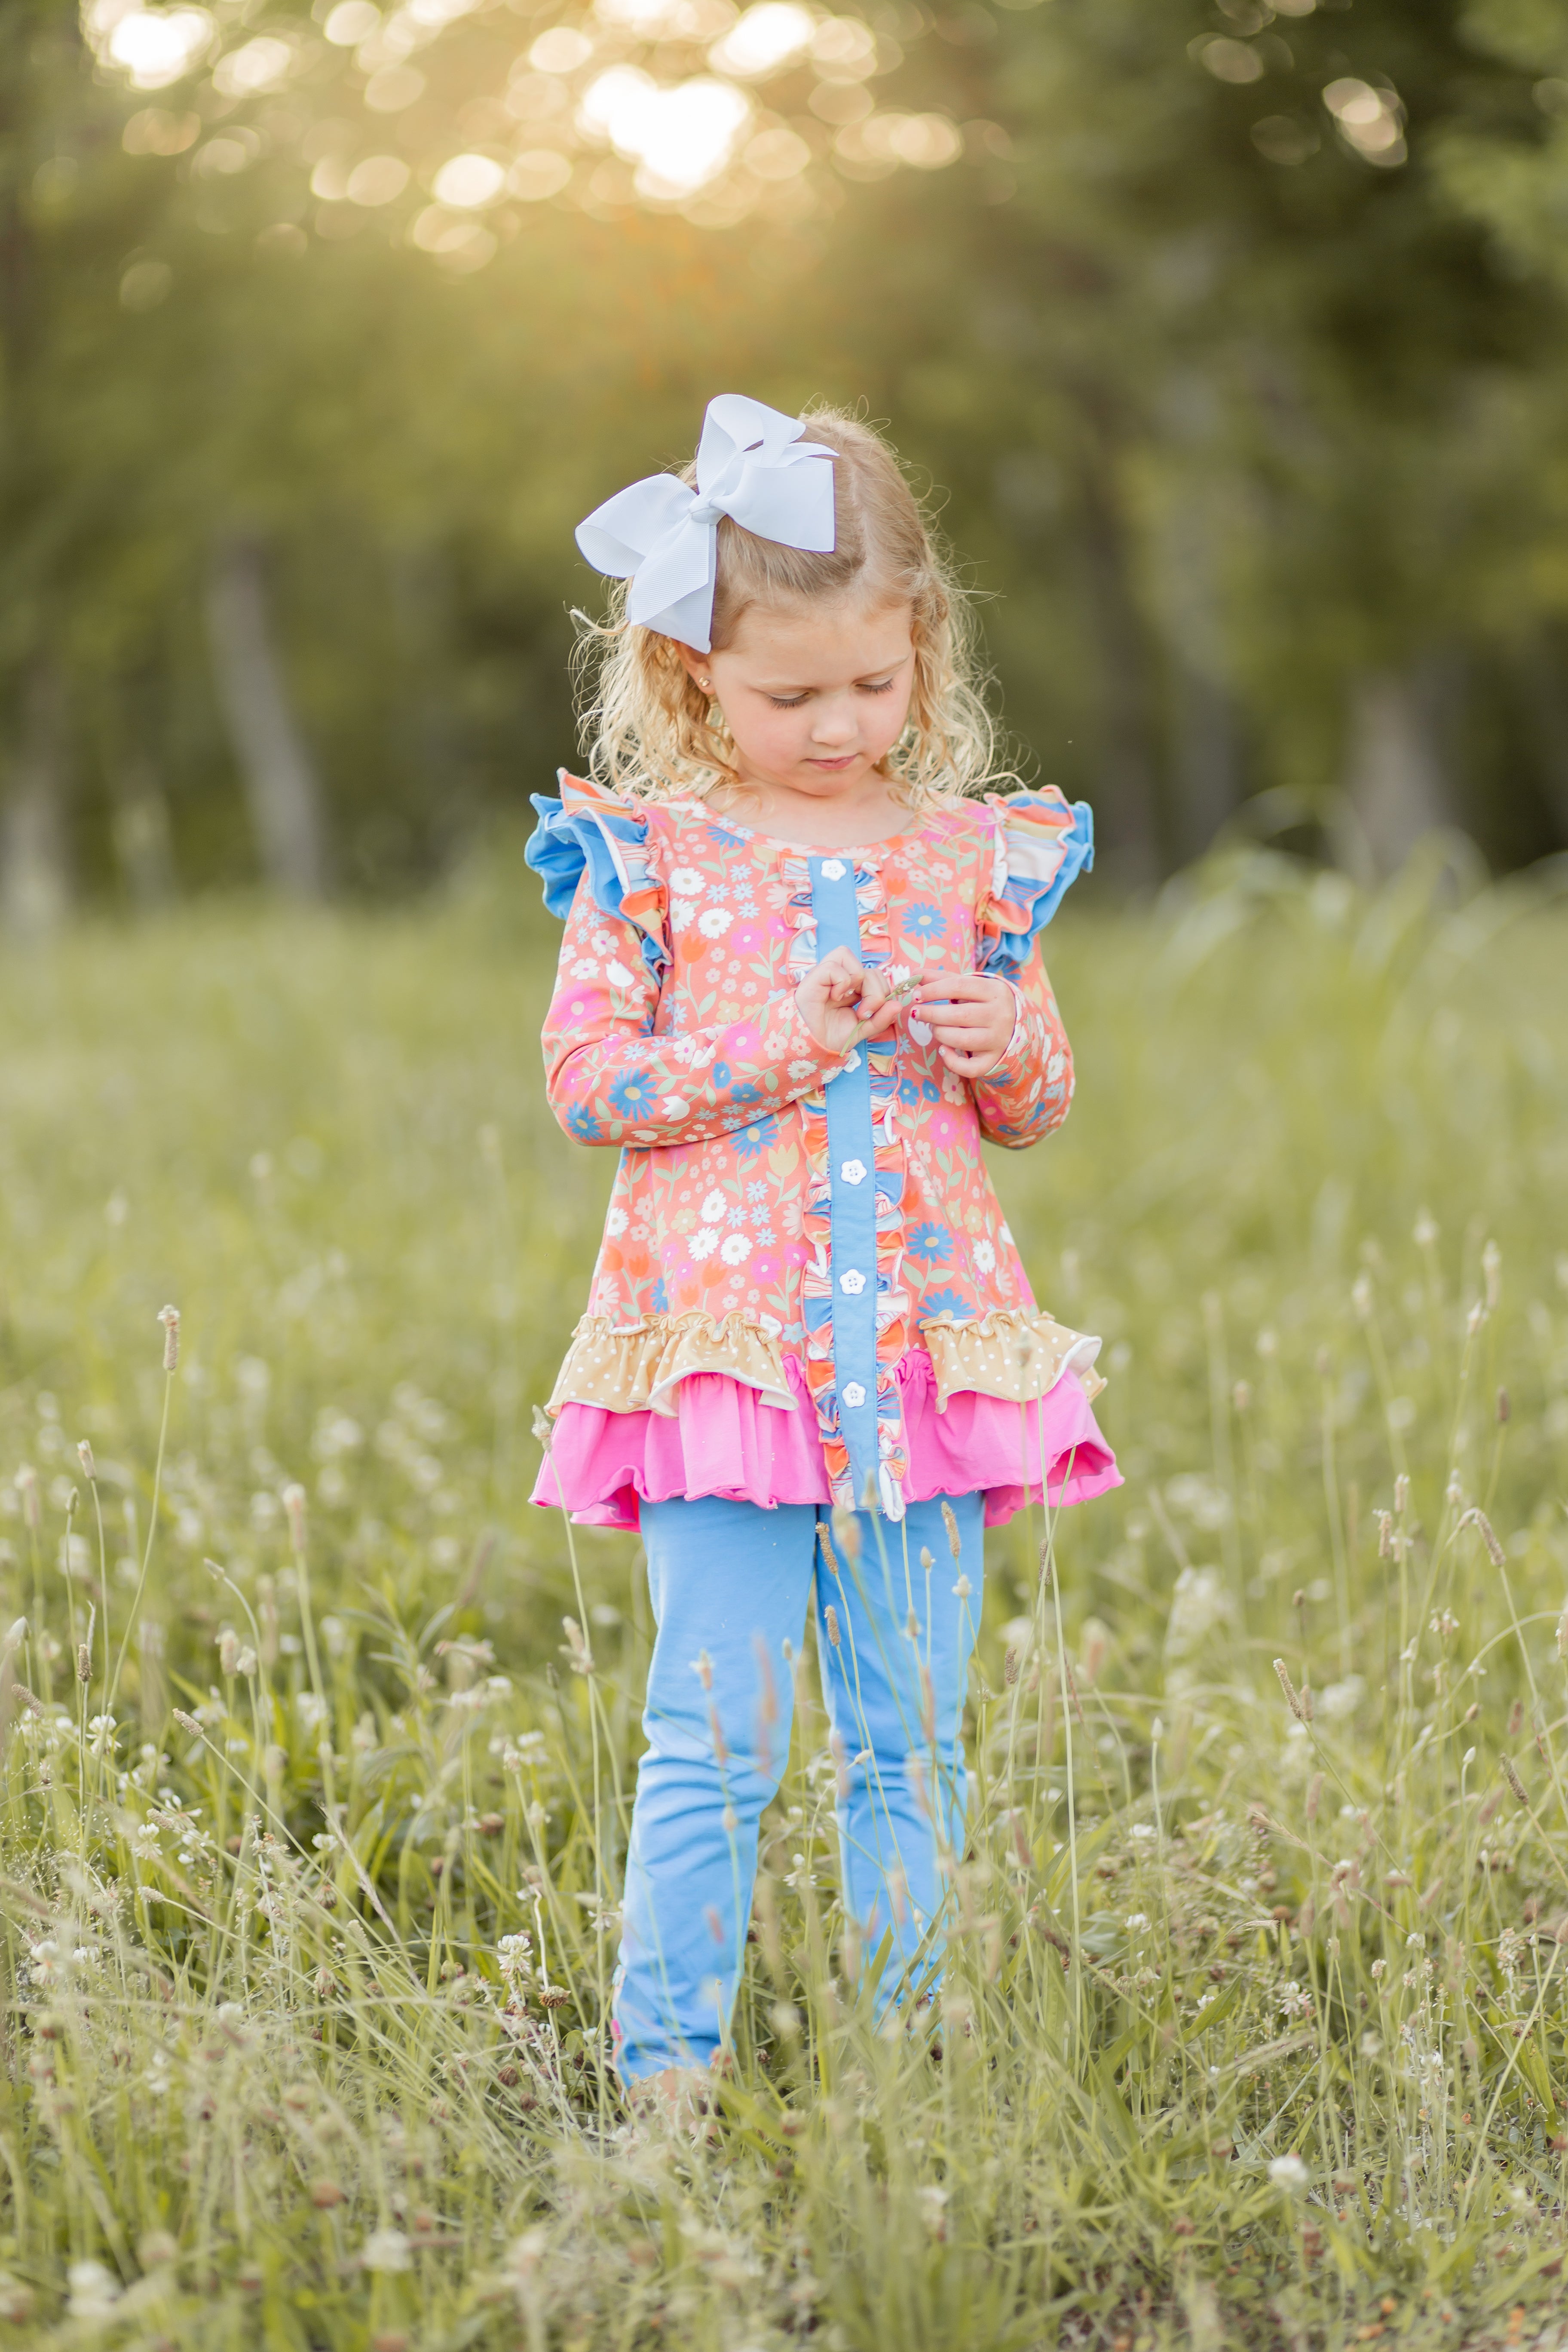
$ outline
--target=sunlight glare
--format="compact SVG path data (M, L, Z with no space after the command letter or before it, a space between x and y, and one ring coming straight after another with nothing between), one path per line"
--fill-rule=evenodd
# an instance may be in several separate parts
M346 192L348 200L363 207L377 207L393 202L405 191L410 177L408 166L401 158L387 154L376 154L364 158L354 166L347 180Z
M206 9L197 6L154 8L123 5L123 0L98 0L84 15L86 33L99 57L125 73L134 87L151 89L165 87L184 78L201 61L213 38L215 22Z
M664 89L637 67L612 66L588 87L579 113L580 126L589 134L607 139L620 155L640 165L637 182L643 194L673 198L692 193L722 172L751 114L750 102L734 85L704 76Z
M773 72L810 46L816 27L809 12L791 0L760 0L760 4L750 7L709 53L710 62L719 72L745 79L759 78Z
M332 8L323 26L324 37L332 45L346 47L355 47L379 29L381 25L380 12L371 0L340 0L340 4Z
M479 210L496 201L506 186L506 169L491 157L475 152L465 152L450 158L437 173L432 183L433 193L440 204L453 210Z
M293 51L289 42L270 36L255 38L221 58L213 76L214 86L225 96L241 97L276 88L287 76L293 60Z
M593 55L593 44L582 32L568 26L557 25L538 37L528 52L528 62L536 71L549 75L569 74L586 63Z

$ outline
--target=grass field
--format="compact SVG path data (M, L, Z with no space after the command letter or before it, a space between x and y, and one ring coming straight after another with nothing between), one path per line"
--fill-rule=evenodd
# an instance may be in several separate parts
M710 2146L632 2139L604 2063L606 1995L649 1623L635 1546L530 1510L533 1420L583 1297L611 1170L547 1123L535 1042L553 948L511 858L435 910L316 919L208 908L142 929L88 929L0 961L0 1801L5 2065L0 2074L0 2331L17 2343L764 2352L805 2339L836 2352L1535 2343L1561 2301L1568 2152L1568 916L1524 884L1434 910L1428 869L1371 901L1267 859L1237 862L1154 919L1062 919L1047 944L1080 1069L1077 1108L1062 1135L996 1172L1043 1304L1105 1339L1102 1413L1128 1484L1098 1506L995 1538L970 1727L975 1796L935 2018L879 2032L858 1996L833 1887L833 1771L807 1655L795 1758L766 1834L757 1934ZM164 1370L164 1304L181 1310L178 1370Z

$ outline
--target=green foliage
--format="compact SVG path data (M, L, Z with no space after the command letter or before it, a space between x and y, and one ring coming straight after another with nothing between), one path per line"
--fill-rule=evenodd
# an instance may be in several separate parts
M0 1438L4 1636L0 1939L12 2041L0 2088L0 2302L20 2342L553 2347L968 2347L1499 2342L1557 2303L1568 2070L1559 1922L1568 1917L1560 1620L1567 1580L1568 1345L1562 910L1526 884L1474 894L1438 859L1379 897L1239 848L1185 888L1153 927L1063 918L1051 962L1082 1073L1075 1117L1047 1148L996 1170L1042 1300L1106 1339L1103 1413L1128 1485L1096 1507L994 1535L968 1733L974 1767L969 1846L954 1862L938 2004L880 2030L868 2011L832 1872L833 1767L807 1654L790 1775L766 1825L756 1940L708 2137L628 2129L606 2062L605 2013L649 1625L636 1546L531 1509L531 1420L583 1297L609 1172L543 1121L533 1044L553 947L505 858L421 915L291 919L209 908L132 931L89 929L5 963ZM181 1307L179 1369L163 1370L163 1303Z
M215 42L168 88L132 89L105 49L113 0L90 14L97 63L70 0L18 0L4 16L0 306L0 745L25 761L28 686L47 671L69 706L60 761L81 867L108 882L115 808L150 792L169 803L178 870L194 882L242 875L251 857L202 638L203 588L214 544L237 530L267 540L289 681L325 780L342 876L355 889L394 888L437 870L572 751L567 607L600 593L571 549L572 522L611 487L689 449L704 398L729 383L792 406L816 395L868 404L942 498L944 524L975 569L1007 716L1044 774L1097 802L1111 874L1144 881L1204 849L1241 798L1283 788L1300 821L1338 842L1366 681L1441 674L1445 701L1432 726L1442 806L1505 866L1568 839L1568 729L1557 684L1564 613L1560 210L1567 85L1557 13L1486 0L1376 0L1275 12L1262 0L1053 0L1048 7L873 8L865 80L796 58L748 87L756 126L807 165L770 180L738 159L693 195L659 194L573 114L593 75L616 60L668 85L701 79L728 0L688 0L664 21L566 10L593 57L552 79L528 61L553 12L507 4L396 12L356 49L299 1L214 7ZM503 163L558 152L571 178L548 200L507 193L467 213L432 194L457 152ZM895 168L857 119L938 127L941 168ZM412 72L418 92L385 111L384 71ZM271 80L244 62L268 42L289 59Z

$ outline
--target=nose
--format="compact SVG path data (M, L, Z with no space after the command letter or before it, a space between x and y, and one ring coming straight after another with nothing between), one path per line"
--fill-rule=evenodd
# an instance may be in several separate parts
M817 703L811 740L823 746L840 745L852 741L858 733L858 724L852 702L847 696L831 695L824 698Z

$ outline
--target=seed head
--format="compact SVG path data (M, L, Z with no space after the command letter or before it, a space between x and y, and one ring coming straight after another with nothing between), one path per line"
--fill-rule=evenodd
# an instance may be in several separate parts
M1358 1319L1363 1323L1370 1321L1373 1310L1373 1291L1370 1277L1364 1271L1357 1276L1352 1291L1352 1304Z
M862 1548L860 1529L856 1513L847 1506L840 1504L832 1508L831 1520L833 1540L843 1556L852 1563L859 1559Z
M225 1628L217 1638L220 1669L226 1677L232 1677L237 1671L239 1647L237 1638L232 1629Z
M1301 1700L1294 1686L1283 1658L1276 1658L1273 1662L1275 1670L1290 1709L1298 1720L1305 1723L1308 1719L1304 1711Z
M1481 1260L1486 1286L1486 1303L1489 1310L1495 1310L1500 1302L1501 1254L1495 1239L1489 1239L1483 1249Z
M934 1559L929 1548L922 1547L919 1556L921 1569L929 1576L934 1568Z
M199 1738L203 1736L201 1724L194 1716L177 1707L172 1710L175 1721L185 1730L192 1735Z
M951 1553L956 1566L962 1563L962 1547L956 1517L949 1502L944 1498L940 1506Z
M1501 1760L1503 1775L1517 1801L1522 1806L1528 1808L1529 1799L1520 1776L1511 1759L1505 1756Z
M536 1441L548 1451L553 1433L553 1423L549 1413L545 1408L536 1403L532 1408L532 1433Z
M1374 1515L1378 1529L1378 1559L1385 1560L1394 1556L1392 1513L1378 1508Z
M93 1480L95 1474L94 1457L89 1441L85 1437L78 1442L77 1451L83 1473L89 1482Z
M966 1600L971 1596L973 1588L966 1575L961 1574L952 1590L953 1595L962 1601Z
M291 1482L281 1490L280 1499L287 1517L291 1545L297 1554L302 1552L305 1547L307 1496L304 1487L297 1482Z
M1480 1534L1489 1557L1493 1566L1500 1570L1506 1568L1506 1554L1502 1544L1486 1514L1477 1507L1466 1513L1461 1524L1474 1525Z
M830 1644L836 1649L840 1646L841 1637L838 1617L834 1604L828 1603L825 1612L826 1623Z
M1018 1679L1020 1664L1019 1654L1016 1647L1009 1646L1005 1652L1004 1666L1004 1680L1007 1687L1015 1686Z
M171 1305L165 1305L160 1311L156 1319L163 1326L164 1334L163 1366L165 1372L173 1373L178 1365L181 1318L179 1309Z
M1319 1772L1313 1775L1308 1789L1306 1800L1306 1817L1310 1824L1317 1820L1324 1780L1323 1773Z
M905 1631L908 1638L913 1643L918 1643L921 1631L917 1614L911 1606L907 1612Z
M250 1678L256 1675L258 1668L257 1653L253 1647L247 1645L240 1649L236 1663L236 1670L242 1677Z
M1394 1509L1396 1516L1403 1517L1408 1509L1410 1496L1410 1481L1407 1474L1401 1473L1395 1479L1394 1489Z
M15 1474L15 1485L21 1496L25 1523L30 1531L37 1532L41 1523L41 1507L37 1474L30 1465L23 1464Z
M1509 1391L1505 1386L1500 1386L1497 1392L1496 1404L1496 1419L1499 1425L1506 1425L1510 1418L1511 1407Z
M710 1657L705 1648L692 1664L692 1670L696 1673L704 1692L711 1693L713 1682L713 1670Z
M863 1483L860 1503L860 1508L868 1513L877 1514L880 1507L880 1498L876 1471L868 1469Z
M89 1682L91 1672L90 1654L86 1643L78 1644L76 1665L78 1680L84 1686Z

